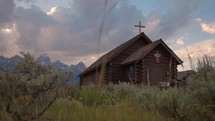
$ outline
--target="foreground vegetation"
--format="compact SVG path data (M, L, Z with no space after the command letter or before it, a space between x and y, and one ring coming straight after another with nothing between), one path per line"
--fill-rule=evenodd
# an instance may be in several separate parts
M15 72L0 72L0 121L27 121L31 120L48 121L215 121L215 72L213 59L205 58L199 61L197 71L194 75L189 78L185 87L181 88L170 88L166 90L161 90L155 87L141 86L137 86L124 83L117 85L112 85L106 86L101 89L98 89L93 86L83 87L80 90L79 87L64 85L59 82L61 75L57 72L51 69L51 67L42 67L36 64L29 54L24 54L24 61L18 64Z

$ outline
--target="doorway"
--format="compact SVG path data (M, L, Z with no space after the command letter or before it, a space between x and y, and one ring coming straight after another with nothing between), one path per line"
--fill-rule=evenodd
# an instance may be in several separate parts
M150 83L152 84L156 84L164 81L164 68L161 66L150 66Z

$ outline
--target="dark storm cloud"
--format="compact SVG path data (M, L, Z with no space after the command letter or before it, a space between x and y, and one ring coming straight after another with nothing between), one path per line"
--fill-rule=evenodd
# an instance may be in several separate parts
M0 52L3 53L7 50L7 41L6 43L4 39L3 41L4 36L1 32L0 34Z
M54 22L50 17L39 8L36 6L32 5L30 8L26 9L22 8L24 7L19 7L15 8L15 15L14 19L17 27L17 32L18 32L20 36L17 41L17 44L21 47L30 47L34 46L31 44L35 44L35 43L40 35L40 31L42 27L46 27L54 23Z
M135 35L134 33L136 29L133 27L134 25L138 20L143 18L141 11L137 10L137 8L127 3L127 1L120 1L117 7L113 9L110 13L110 14L105 16L104 28L103 32L101 36L100 53L104 52L122 43L126 41L130 38ZM97 47L99 34L99 28L101 25L102 15L104 11L104 1L96 0L93 2L85 0L82 0L74 2L74 6L79 6L77 10L79 10L79 15L81 15L78 21L78 22L82 22L78 24L74 24L74 26L78 25L82 26L83 29L87 29L85 35L91 36L85 38L79 39L83 41L79 44L84 43L86 43L86 47L87 46L91 48L88 50L83 50L83 54L91 54L96 52L98 45ZM113 4L115 2L111 1L107 6L107 10L105 11L108 11ZM76 4L80 4L81 5L76 5ZM88 16L86 17L83 16Z
M71 55L82 56L96 53L97 48L98 40L99 27L101 23L101 18L104 11L104 1L98 0L90 0L92 1L84 0L75 0L71 8L56 7L55 10L56 11L49 16L52 16L54 20L59 24L48 27L43 33L44 33L40 40L42 41L45 40L50 41L44 43L41 48L46 48L47 46L52 50L63 51L67 51L71 52ZM121 43L126 41L133 36L136 29L133 27L135 23L137 23L139 19L143 18L141 11L137 10L136 6L132 6L125 1L121 1L117 7L112 10L110 14L106 16L106 18L101 40L100 53L104 52L112 48ZM107 10L112 6L111 3L107 5ZM41 45L43 42L40 42Z
M175 2L175 6L174 8L170 8L167 13L163 16L161 18L161 23L160 21L161 26L161 30L160 30L162 34L172 36L175 32L181 28L182 28L186 26L190 24L189 23L192 18L192 14L195 9L195 3L194 3L190 0L191 1L179 0L181 1L177 0Z
M0 0L0 26L2 23L6 23L11 21L12 20L13 12L15 5L13 0Z
M162 1L162 0L159 2L163 5L160 6L164 8L168 8L165 14L160 14L158 18L160 21L159 25L155 31L149 36L152 36L154 38L162 38L166 39L171 37L174 36L175 33L181 29L186 27L190 25L192 21L191 21L193 17L193 13L203 5L205 1L197 0L188 0L190 1L184 0L180 0L166 1ZM159 13L159 11L156 12ZM210 0L206 0L208 1Z
M9 28L13 25L11 25L13 18L13 13L15 6L14 1L12 0L0 0L0 53L3 54L10 50L11 48L12 50L12 46L8 46L11 45L11 36L7 35L5 31L6 31L5 28Z
M35 3L37 1L35 0L15 0L16 2L20 2L31 3Z

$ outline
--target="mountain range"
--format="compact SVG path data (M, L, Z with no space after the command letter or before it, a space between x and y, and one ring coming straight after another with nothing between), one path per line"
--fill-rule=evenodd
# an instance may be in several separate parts
M69 65L71 66L65 64L59 60L58 60L54 62L52 62L49 56L45 53L46 54L43 54L36 59L36 62L42 65L51 65L53 68L58 70L63 73L64 72L71 71L73 73L73 77L72 80L69 80L68 83L72 83L76 84L80 82L79 81L80 79L78 75L86 69L86 67L84 63L82 62L80 62L76 65L71 64L73 65ZM18 55L16 55L10 58L7 58L3 56L0 56L0 71L7 70L13 70L15 67L16 63L20 61L23 58Z

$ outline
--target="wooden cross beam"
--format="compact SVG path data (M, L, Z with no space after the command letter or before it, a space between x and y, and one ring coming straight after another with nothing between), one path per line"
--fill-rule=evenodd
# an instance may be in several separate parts
M141 28L145 28L146 27L141 25L141 21L139 21L139 25L135 25L135 27L139 27L139 33L141 33Z
M159 51L156 51L156 53L154 55L156 59L156 63L159 63L160 61L161 53L160 55Z

